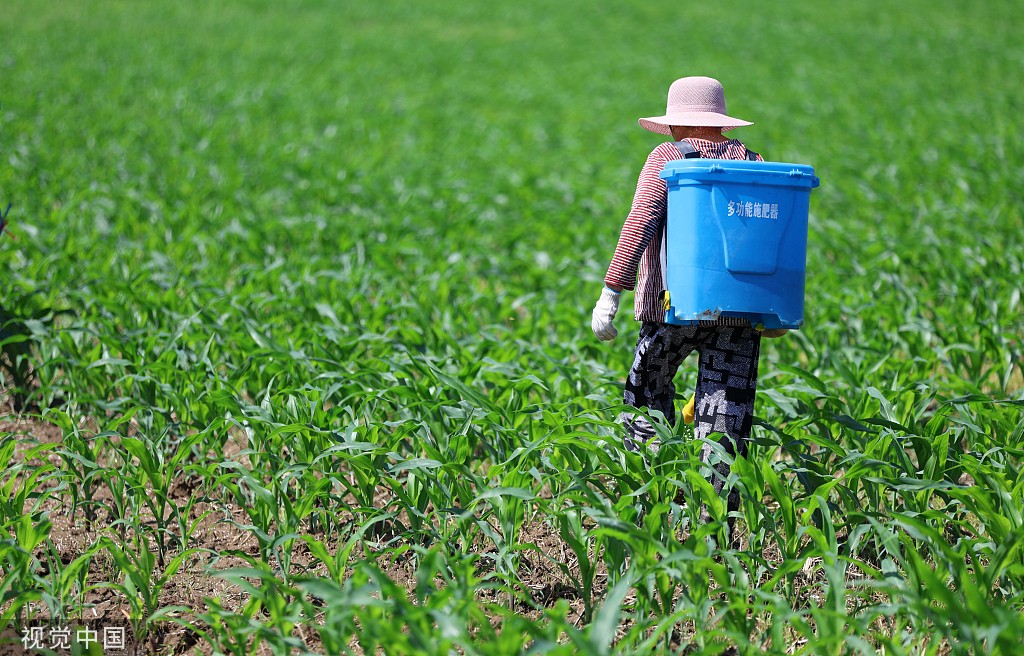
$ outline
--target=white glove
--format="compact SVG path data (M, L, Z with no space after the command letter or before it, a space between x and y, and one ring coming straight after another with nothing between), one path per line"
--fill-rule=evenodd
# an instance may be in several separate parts
M605 287L592 313L592 329L597 338L603 341L611 340L617 336L617 331L613 324L619 305L620 293Z

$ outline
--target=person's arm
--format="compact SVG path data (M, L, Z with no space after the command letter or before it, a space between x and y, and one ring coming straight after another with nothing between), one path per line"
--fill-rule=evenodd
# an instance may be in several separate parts
M635 288L638 267L645 250L664 223L667 203L667 185L659 175L669 157L665 149L675 150L670 144L662 144L650 153L640 173L631 209L622 228L617 245L604 281L610 289L631 290Z
M604 341L613 339L617 334L613 321L617 313L621 291L625 289L631 290L635 288L640 260L650 241L661 227L665 219L667 188L659 174L668 158L662 147L673 148L668 144L664 144L652 151L640 173L631 209L623 227L608 271L604 280L605 285L592 313L592 330L597 337Z

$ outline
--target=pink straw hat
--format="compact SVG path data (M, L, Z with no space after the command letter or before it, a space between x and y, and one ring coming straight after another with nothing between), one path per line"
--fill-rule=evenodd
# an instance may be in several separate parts
M720 82L712 78L695 76L681 78L672 83L669 90L665 115L638 119L639 125L652 132L668 135L672 133L669 126L680 126L697 127L701 126L718 127L728 130L737 127L752 125L752 123L726 115L724 90Z

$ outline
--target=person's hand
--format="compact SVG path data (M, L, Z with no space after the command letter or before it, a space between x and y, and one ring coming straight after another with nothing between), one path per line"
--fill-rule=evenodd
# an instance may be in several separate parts
M777 338L782 336L789 332L789 330L784 328L777 328L773 329L765 329L761 332L763 336L769 338Z
M617 336L617 331L613 324L619 305L620 293L605 286L592 312L592 329L596 337L604 342L613 339Z

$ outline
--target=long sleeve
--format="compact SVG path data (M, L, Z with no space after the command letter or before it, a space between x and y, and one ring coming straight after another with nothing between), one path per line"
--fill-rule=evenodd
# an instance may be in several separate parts
M606 284L630 290L635 289L641 261L652 241L658 239L665 221L666 211L667 187L659 175L666 162L672 158L672 152L678 153L671 144L661 144L650 153L640 173L631 209L625 221L605 279Z

